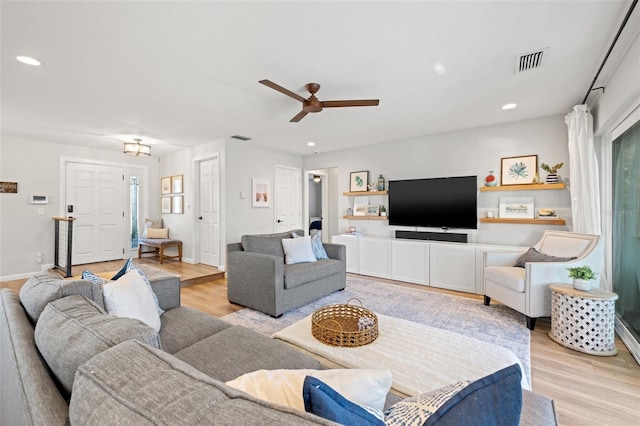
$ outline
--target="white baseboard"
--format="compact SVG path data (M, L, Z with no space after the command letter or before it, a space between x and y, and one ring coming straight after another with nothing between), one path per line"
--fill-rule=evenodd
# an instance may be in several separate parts
M0 281L9 281L26 278L29 278L35 275L43 272L47 272L48 270L53 268L55 266L52 264L43 264L41 265L41 269L40 271L36 271L17 274L4 276L0 276Z

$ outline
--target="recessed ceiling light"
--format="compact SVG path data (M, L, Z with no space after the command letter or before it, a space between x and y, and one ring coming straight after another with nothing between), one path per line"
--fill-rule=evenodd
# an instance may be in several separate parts
M307 146L311 147L314 146L315 146L315 142L311 141L309 141L308 143L307 141Z
M40 66L41 62L34 58L26 56L17 56L16 58L18 61L28 65L35 66Z
M514 109L518 106L517 105L516 103L509 103L502 106L503 111L504 110L509 110Z
M435 72L439 75L444 75L446 72L446 68L444 64L440 62L436 62L433 67Z

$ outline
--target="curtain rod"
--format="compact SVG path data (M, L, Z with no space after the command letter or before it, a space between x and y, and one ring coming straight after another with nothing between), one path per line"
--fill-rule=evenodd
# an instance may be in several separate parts
M582 102L584 104L592 90L594 85L610 55L619 37L627 23L638 1L639 0L633 0L625 17L621 24L619 29L601 64L588 89Z

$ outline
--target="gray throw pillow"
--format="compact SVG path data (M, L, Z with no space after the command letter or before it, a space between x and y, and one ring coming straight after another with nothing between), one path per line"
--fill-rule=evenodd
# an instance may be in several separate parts
M45 307L35 328L35 342L40 353L55 376L67 392L71 393L76 369L97 354L124 341L136 340L157 348L161 349L159 335L153 329L137 319L116 317L110 316L96 304L79 295L74 295L51 302Z
M528 251L519 257L514 266L524 268L526 262L565 262L576 259L576 257L558 257L544 254L539 252L534 248L530 248Z

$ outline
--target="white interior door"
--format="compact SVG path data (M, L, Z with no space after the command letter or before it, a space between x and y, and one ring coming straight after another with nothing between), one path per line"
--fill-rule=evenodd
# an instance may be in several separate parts
M123 258L124 249L123 240L124 219L123 196L123 169L118 167L92 164L72 163L66 163L66 197L67 215L76 218L73 225L72 260L73 265L119 259Z
M301 170L279 166L276 166L275 174L276 178L275 186L276 190L275 196L276 206L276 224L275 228L276 232L282 232L294 229L305 229L302 224Z
M219 218L220 214L219 209L219 158L208 160L200 162L200 171L199 175L200 181L200 198L199 202L200 210L200 262L212 266L219 266L220 260L220 239Z

